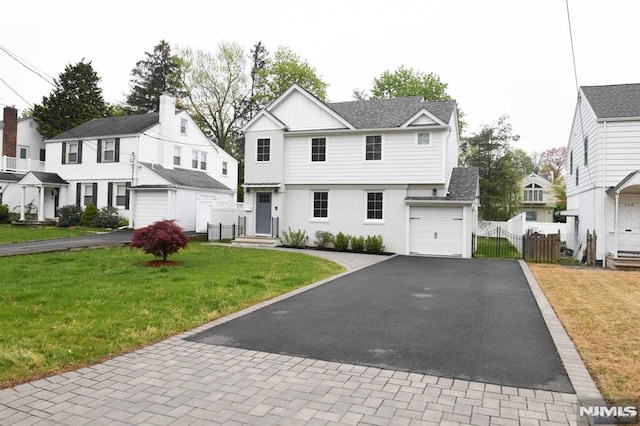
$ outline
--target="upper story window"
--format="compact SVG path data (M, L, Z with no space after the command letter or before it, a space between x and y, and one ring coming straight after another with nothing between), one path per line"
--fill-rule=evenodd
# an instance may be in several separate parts
M200 169L202 170L206 170L207 168L207 153L202 151L200 153Z
M374 161L382 159L382 139L381 135L372 135L366 136L365 151L365 159L368 161Z
M74 164L78 164L82 163L82 141L78 141L74 142L62 142L62 164L68 164L66 163Z
M181 164L181 147L179 146L174 146L173 155L173 165L176 166L180 166Z
M531 183L525 187L523 195L523 201L536 202L543 202L543 191L541 186L535 183Z
M367 192L366 197L366 219L371 220L383 220L383 192Z
M197 169L198 167L198 151L196 150L192 150L192 168Z
M20 146L18 147L19 151L19 158L22 159L28 159L29 157L29 148L26 146Z
M118 155L119 145L117 139L106 139L102 140L98 140L98 162L114 162L118 161Z
M579 169L580 168L576 167L575 174L575 185L578 186L579 184Z
M418 133L417 136L417 144L420 145L430 145L430 133Z
M228 162L224 161L222 163L222 174L223 176L227 176L228 174Z
M188 134L187 133L187 130L188 120L184 118L181 118L180 123L180 133L184 135Z
M570 151L569 161L570 167L570 174L573 174L573 151L574 150Z
M270 161L270 138L258 138L257 141L257 154L256 161L261 162L266 162Z
M311 162L322 162L326 161L326 138L311 138Z
M584 165L587 166L588 164L588 136L585 136L584 139Z

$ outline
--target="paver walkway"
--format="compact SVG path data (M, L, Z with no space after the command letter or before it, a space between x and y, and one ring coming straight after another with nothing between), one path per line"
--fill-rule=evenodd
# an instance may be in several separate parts
M294 425L300 424L451 425L463 424L486 425L559 425L576 424L577 400L601 398L572 344L524 263L521 263L577 394L515 388L349 364L343 364L186 341L185 338L326 282L321 282L265 302L156 344L90 367L0 390L0 425L154 424L183 424L271 424Z

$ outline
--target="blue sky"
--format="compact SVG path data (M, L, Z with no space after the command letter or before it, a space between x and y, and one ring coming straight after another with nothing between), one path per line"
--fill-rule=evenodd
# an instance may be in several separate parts
M121 102L129 89L130 71L162 38L175 47L190 47L215 51L220 40L236 41L248 49L259 40L272 52L280 45L289 47L309 62L329 85L328 94L331 101L350 101L353 88L369 89L374 78L401 65L436 74L449 85L448 91L466 114L469 134L507 114L521 140L515 145L529 152L567 145L576 92L565 0L399 0L393 1L365 0L181 1L110 1L107 6L96 7L94 1L34 1L4 3L0 21L0 45L50 76L57 77L68 63L89 60L102 79L101 84L107 102ZM640 83L638 44L640 40L640 2L636 0L569 0L579 85ZM50 93L52 86L0 50L0 106L11 105L24 109Z

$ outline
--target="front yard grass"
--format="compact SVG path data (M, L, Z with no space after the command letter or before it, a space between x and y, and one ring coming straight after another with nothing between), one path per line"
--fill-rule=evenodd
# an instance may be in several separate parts
M137 250L123 247L82 251L0 258L0 325L0 387L10 386L39 377L92 364L190 329L233 312L343 271L342 266L324 259L297 253L215 246L192 242L188 248L172 256L169 260L181 262L178 266L146 267L147 262L154 258Z
M83 227L66 228L56 227L38 227L14 226L7 224L0 224L0 244L14 243L48 239L74 237L75 236L82 236L94 233L99 230Z
M528 264L552 306L575 345L603 396L610 401L617 399L630 399L640 400L640 273L589 268L579 268L545 264Z

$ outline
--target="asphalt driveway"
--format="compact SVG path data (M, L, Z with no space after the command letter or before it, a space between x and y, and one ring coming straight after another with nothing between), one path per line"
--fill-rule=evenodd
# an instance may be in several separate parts
M132 231L128 230L109 232L75 237L51 239L25 242L21 243L0 244L0 257L18 255L82 249L92 247L122 246L127 244L131 241Z
M516 387L572 393L572 387L521 268L516 261L399 256L358 271L231 321L189 337L190 341L345 363L356 364Z

